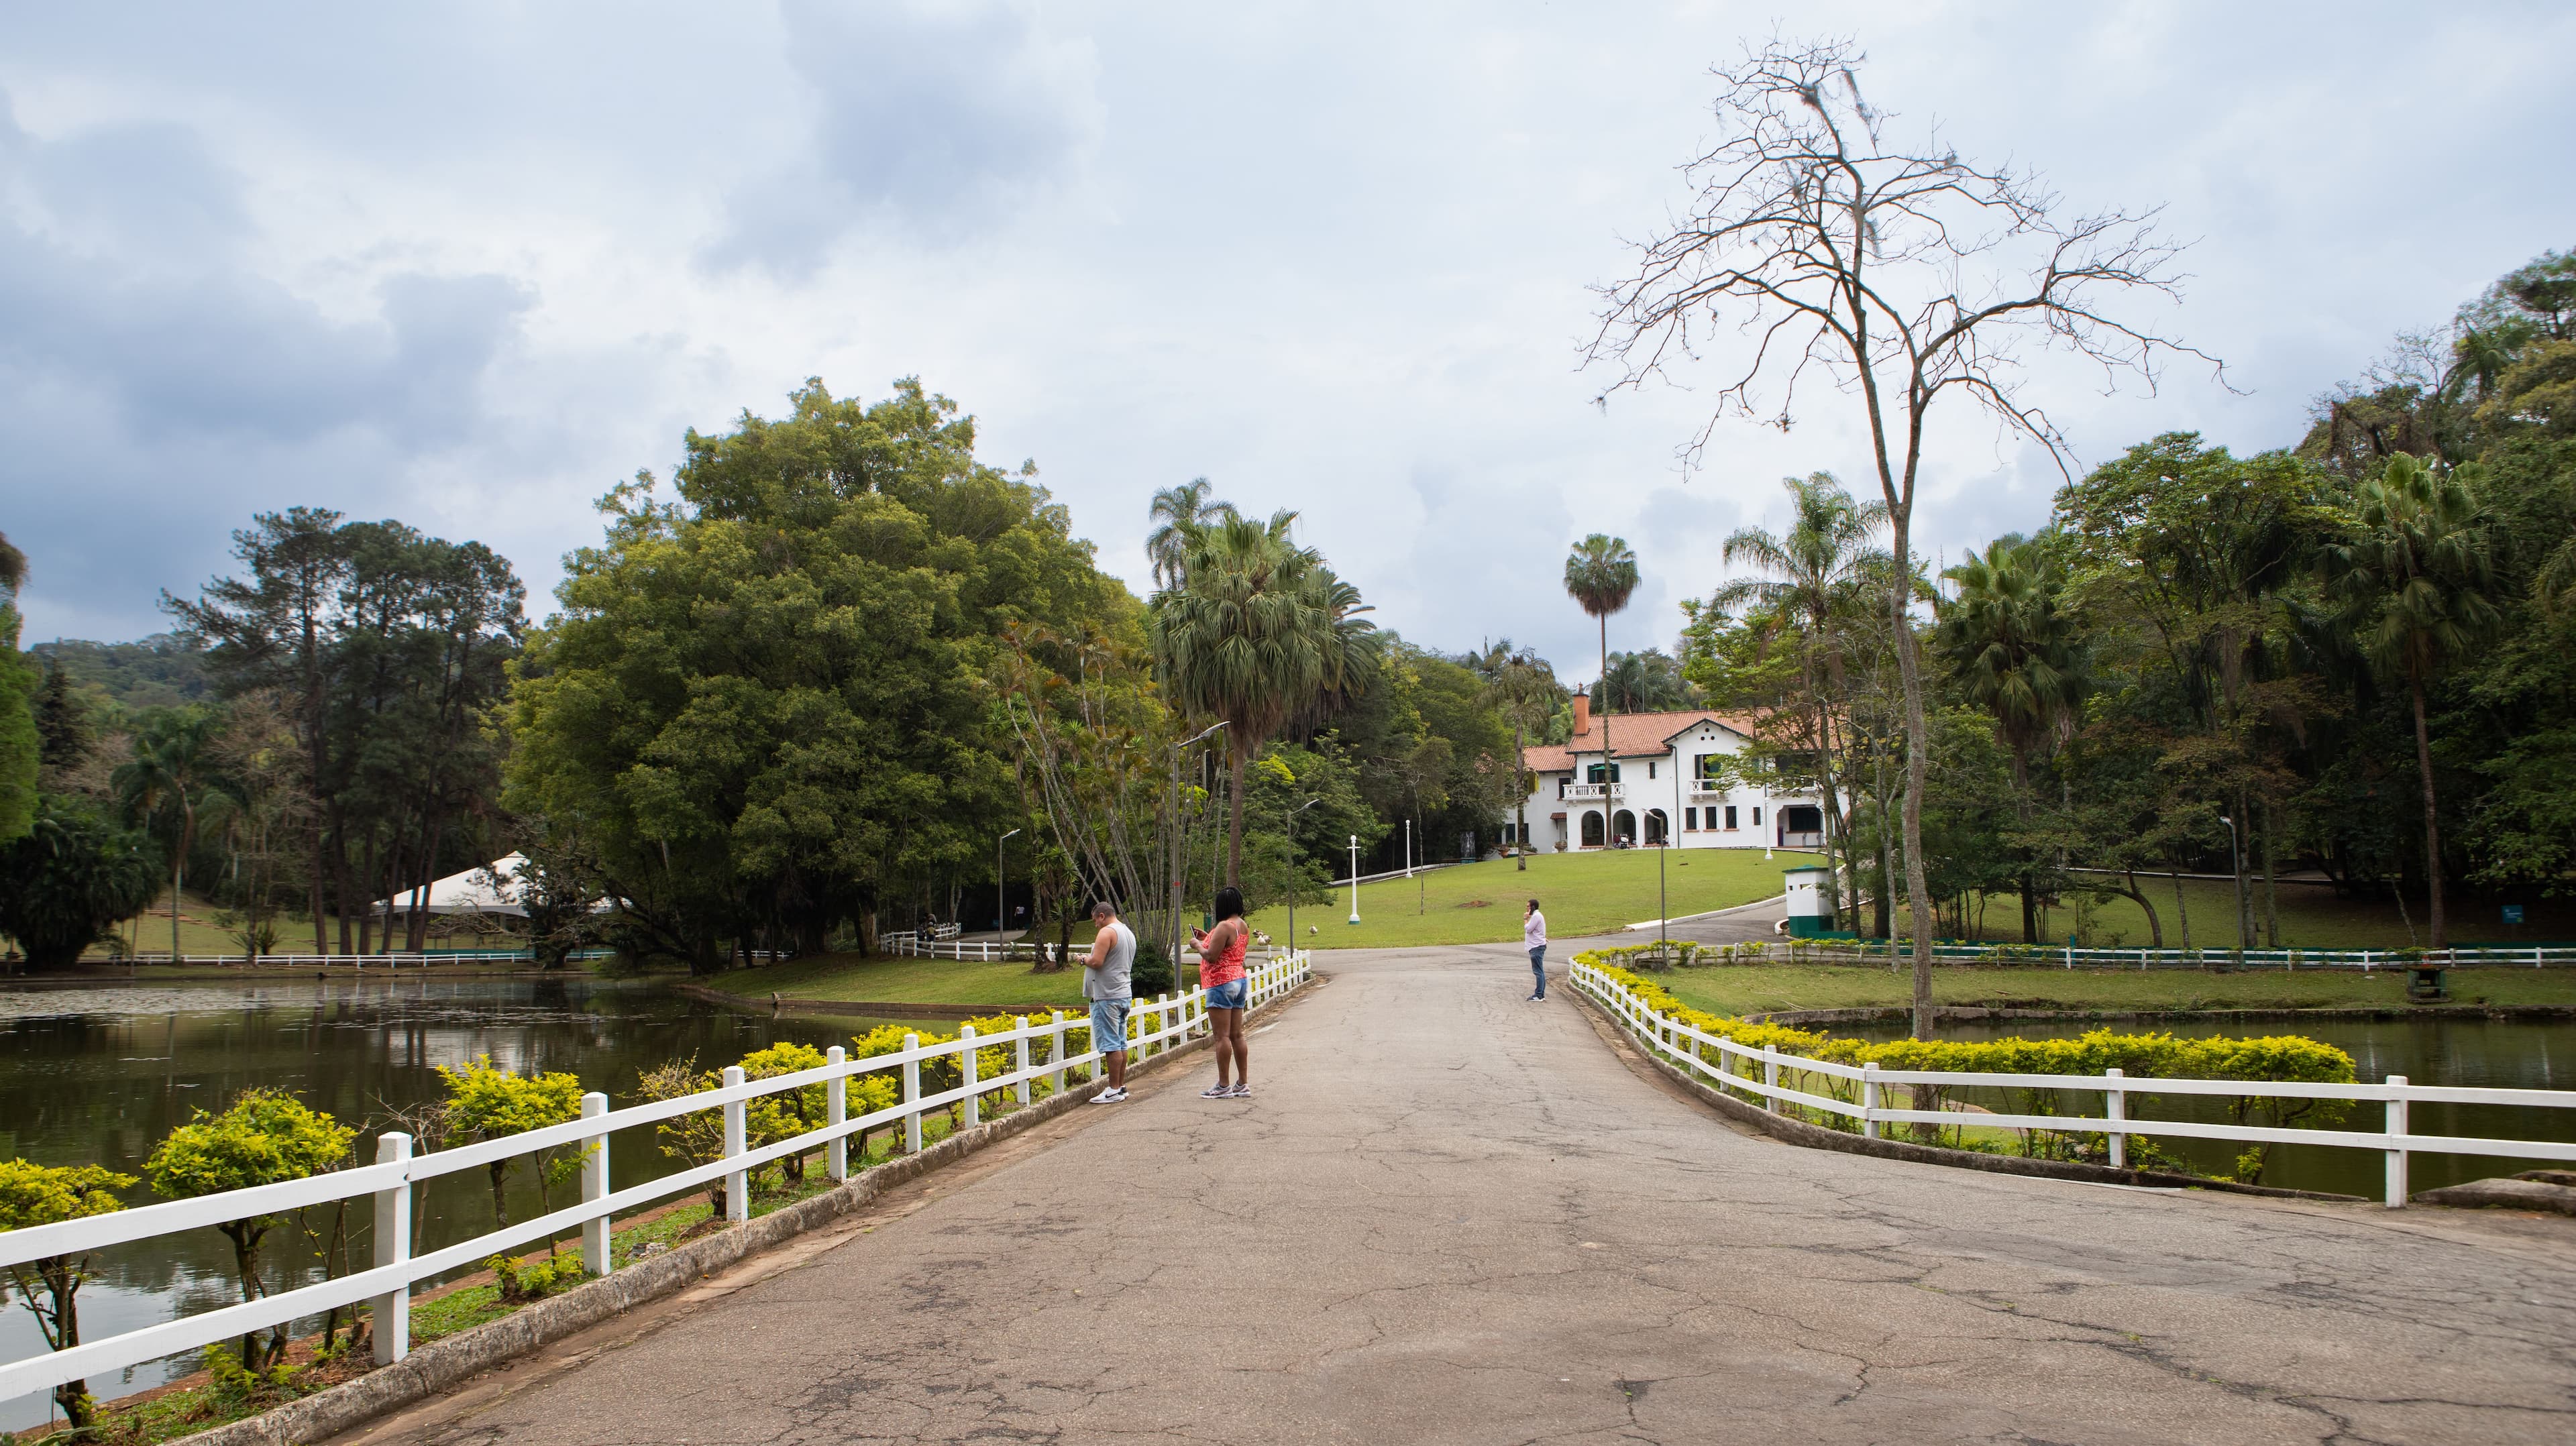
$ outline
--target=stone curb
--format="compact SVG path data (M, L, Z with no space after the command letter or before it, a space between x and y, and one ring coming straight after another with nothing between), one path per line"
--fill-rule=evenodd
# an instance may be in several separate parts
M1639 1045L1638 1054L1646 1063L1730 1119L1758 1129L1775 1138L1804 1147L1985 1172L2091 1183L2170 1188L2190 1188L2263 1197L2346 1203L2369 1203L2364 1197L2249 1185L2184 1174L1985 1154L1888 1139L1872 1139L1781 1116L1729 1095ZM1599 1003L1569 983L1565 992L1618 1035L1634 1039L1620 1021Z
M420 1347L400 1362L249 1418L182 1438L187 1446L286 1446L326 1438L452 1387L511 1359L673 1293L859 1208L897 1185L954 1163L1085 1103L1086 1093L1069 1090L928 1146L922 1152L866 1170L835 1189L635 1264L492 1322ZM1203 1035L1129 1066L1130 1075L1149 1073L1208 1047ZM1294 998L1323 977L1312 973L1278 1002Z

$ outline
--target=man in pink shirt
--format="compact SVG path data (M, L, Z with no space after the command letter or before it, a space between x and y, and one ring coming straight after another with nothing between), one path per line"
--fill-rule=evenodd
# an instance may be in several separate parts
M1524 923L1524 943L1527 948L1535 980L1534 993L1528 997L1528 1002L1543 1002L1545 995L1546 974L1544 960L1547 945L1546 922L1536 899L1532 898L1528 902Z

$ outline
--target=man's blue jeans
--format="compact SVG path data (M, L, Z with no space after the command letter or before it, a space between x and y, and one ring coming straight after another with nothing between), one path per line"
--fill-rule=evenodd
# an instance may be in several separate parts
M1545 995L1546 976L1544 962L1546 946L1540 945L1529 949L1529 956L1535 978L1534 996L1543 999Z

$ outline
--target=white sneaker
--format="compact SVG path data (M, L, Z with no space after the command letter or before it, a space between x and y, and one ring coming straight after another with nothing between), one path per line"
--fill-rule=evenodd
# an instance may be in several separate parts
M1090 1104L1108 1104L1122 1102L1127 1098L1127 1092L1121 1087L1112 1087L1091 1098Z
M1225 1097L1236 1099L1249 1099L1252 1093L1247 1083L1237 1082L1226 1091Z
M1209 1099L1221 1099L1230 1097L1233 1092L1233 1086L1223 1083L1219 1083L1201 1092L1201 1097Z

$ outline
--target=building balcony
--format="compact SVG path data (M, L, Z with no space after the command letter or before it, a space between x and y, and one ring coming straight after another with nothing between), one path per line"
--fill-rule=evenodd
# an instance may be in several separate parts
M1695 779L1689 783L1689 794L1692 799L1721 798L1728 793L1733 786L1730 782L1721 780Z
M1624 797L1624 784L1613 783L1605 785L1596 783L1569 783L1564 785L1561 797L1568 801L1595 802L1604 800L1606 788L1608 797L1615 799Z

